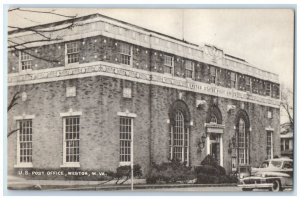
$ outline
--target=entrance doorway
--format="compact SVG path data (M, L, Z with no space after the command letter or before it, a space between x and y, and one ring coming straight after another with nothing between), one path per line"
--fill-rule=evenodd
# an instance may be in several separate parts
M215 158L220 164L220 154L221 156L220 149L220 136L216 134L212 133L210 135L210 153L213 158Z
M210 136L210 153L212 157L216 159L219 163L220 164L221 164L220 161L220 137L219 135L221 134L211 133Z
M222 166L223 166L223 139L224 129L224 125L210 124L206 124L206 152L207 156L209 154L218 161L219 165Z

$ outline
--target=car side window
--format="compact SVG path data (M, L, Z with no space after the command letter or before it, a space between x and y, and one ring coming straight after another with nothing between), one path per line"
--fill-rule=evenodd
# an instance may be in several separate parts
M281 161L271 161L271 165L275 167L280 168L282 163Z
M286 169L291 169L293 165L292 162L284 162L283 167L281 168Z

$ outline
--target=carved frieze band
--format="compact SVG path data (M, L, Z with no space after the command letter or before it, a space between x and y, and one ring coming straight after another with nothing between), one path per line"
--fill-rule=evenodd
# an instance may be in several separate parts
M188 79L181 78L155 72L149 72L129 67L120 66L120 65L102 62L94 62L96 63L79 64L74 67L62 67L54 69L40 70L32 71L27 74L23 74L17 73L13 74L9 74L8 81L8 85L11 86L28 84L32 84L55 81L96 76L106 76L123 79L130 80L147 84L150 84L168 87L210 95L254 103L278 108L280 101L275 99L241 91L234 89L221 87L216 85L199 82Z

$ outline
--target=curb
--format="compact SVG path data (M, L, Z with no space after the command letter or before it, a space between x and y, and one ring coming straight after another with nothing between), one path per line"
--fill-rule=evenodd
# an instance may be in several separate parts
M28 189L33 190L37 190L58 191L73 191L78 190L76 191L90 190L103 191L124 190L130 190L131 186L127 184L125 185L106 185L108 186L100 185L88 185L90 186L82 185L78 185L74 187L75 186L67 185L63 186L61 185L46 185L18 187L9 186L8 189L17 190L24 190ZM135 185L134 186L134 190L147 189L171 188L176 188L195 187L235 187L238 185L236 184L148 184L137 184Z

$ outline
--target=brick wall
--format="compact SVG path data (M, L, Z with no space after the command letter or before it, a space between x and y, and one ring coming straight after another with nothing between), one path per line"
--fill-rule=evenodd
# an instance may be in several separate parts
M140 164L145 172L149 171L150 162L160 163L168 160L169 152L169 124L167 123L170 106L178 99L181 93L181 100L187 104L193 123L190 134L190 165L199 165L206 154L206 147L200 152L197 143L205 131L204 125L210 103L214 97L165 87L132 82L132 99L122 98L122 87L128 81L112 78L98 76L86 78L19 86L9 87L9 93L8 100L10 100L15 91L25 91L27 95L27 100L23 102L20 98L18 103L9 113L8 125L10 130L16 128L16 123L12 117L24 114L36 115L33 121L33 166L39 168L59 168L62 163L62 133L63 129L60 114L68 111L71 107L73 111L83 111L80 120L81 127L80 134L80 161L82 169L114 170L119 164L119 117L117 113L127 110L138 115L134 120L135 143L134 148L134 161ZM250 134L250 159L252 165L257 165L266 158L266 126L274 128L273 140L274 144L274 155L280 155L279 124L279 109L272 109L273 115L272 119L267 118L268 107L244 102L244 109L248 113L252 130ZM217 97L217 104L222 114L223 123L225 127L223 137L224 167L229 171L231 164L231 155L228 151L229 141L234 136L234 130L236 114L241 108L241 102ZM16 133L9 138L8 148L9 170L12 170L16 160ZM76 86L76 97L66 97L66 86ZM201 108L196 108L196 99L206 100L208 106ZM235 110L227 112L228 104L237 106Z
M126 42L99 35L101 36L88 37L77 41L79 45L79 64L89 62L102 61L119 64L121 63L120 48L121 44ZM189 59L156 50L145 48L141 46L130 44L132 49L132 67L136 68L160 73L164 73L164 55L168 55L174 57L174 76L186 78L185 71L185 61ZM46 45L25 50L27 52L31 55L33 55L32 60L32 69L35 70L57 67L61 67L65 65L65 42L54 44ZM195 72L195 76L194 80L209 83L210 81L210 65L194 60ZM19 52L13 51L8 52L8 73L19 72ZM227 74L232 71L216 67L218 74L216 84L225 87L230 87L230 75ZM254 93L258 93L261 95L265 95L265 89L261 80L251 77L253 80L253 86L259 85L259 91L253 90ZM245 83L245 75L237 73L238 77L238 82L237 89L244 91L246 90ZM279 84L271 83L272 90L271 97L275 98L279 98ZM254 82L255 79L259 82Z

